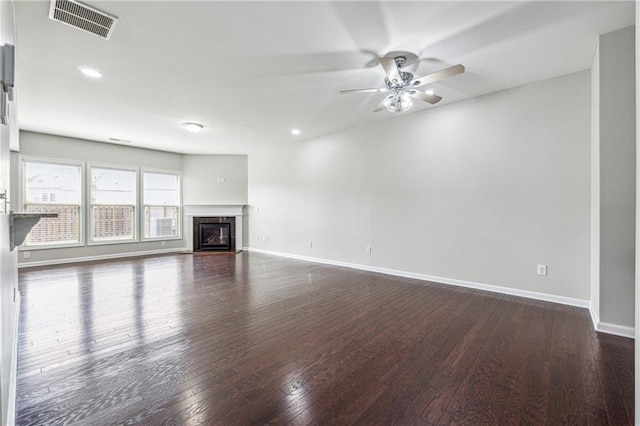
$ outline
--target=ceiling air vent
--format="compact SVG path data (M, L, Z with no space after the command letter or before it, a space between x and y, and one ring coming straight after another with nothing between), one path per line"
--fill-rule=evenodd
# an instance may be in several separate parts
M95 35L107 40L109 39L118 21L118 18L76 1L72 0L51 0L49 18L54 20Z

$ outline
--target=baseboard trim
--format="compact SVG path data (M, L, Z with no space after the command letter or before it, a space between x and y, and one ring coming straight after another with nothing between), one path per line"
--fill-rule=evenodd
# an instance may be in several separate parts
M14 335L12 346L12 355L10 376L9 389L9 398L7 410L7 425L12 425L16 424L16 408L17 386L18 345L19 335L18 336L19 328L19 322L21 302L21 296L16 287L16 298L15 302L16 306L15 312Z
M182 253L186 252L186 248L182 247L180 248L176 248L152 250L101 255L90 256L71 258L51 260L20 263L18 264L18 268L22 268L42 266L47 266L72 263L114 259L130 257L135 257L159 254Z
M595 310L592 304L589 309L594 328L597 332L599 332L634 339L635 341L635 328L633 327L619 325L600 321L599 313Z
M603 322L599 322L595 328L597 332L600 332L614 335L628 338L635 339L635 328L631 327L614 324Z
M635 339L635 328L602 322L588 300L567 297L538 292L517 289L443 277L429 275L372 266L339 261L328 259L305 256L250 247L242 247L245 251L259 253L328 265L345 267L372 272L450 285L527 298L589 309L595 331ZM144 256L148 255L178 253L186 253L186 248L165 249L91 256L63 259L31 262L18 264L18 268L46 266L82 262ZM15 377L12 377L13 394L10 394L14 410L15 408ZM15 354L16 372L17 370L17 341L16 339ZM19 316L19 306L16 312ZM16 318L16 328L18 323Z
M409 272L398 270L338 261L327 259L304 256L249 247L245 247L244 250L265 254L330 265L339 266L396 276L457 286L487 291L521 297L579 307L584 308L590 308L590 302L586 300L530 291L460 280L423 274Z

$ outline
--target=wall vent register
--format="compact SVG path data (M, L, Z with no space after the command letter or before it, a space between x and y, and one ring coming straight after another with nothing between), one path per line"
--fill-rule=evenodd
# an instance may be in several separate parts
M72 0L51 0L49 18L78 29L95 35L107 40L110 38L118 21L117 17L108 14L85 4Z

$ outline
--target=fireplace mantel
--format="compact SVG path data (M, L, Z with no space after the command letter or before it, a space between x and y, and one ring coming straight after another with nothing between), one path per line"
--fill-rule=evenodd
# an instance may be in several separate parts
M184 233L186 241L186 251L191 253L194 250L192 237L193 233L193 217L226 217L235 216L235 230L236 252L241 250L242 244L242 218L244 205L214 205L192 204L186 204L183 206L184 216Z

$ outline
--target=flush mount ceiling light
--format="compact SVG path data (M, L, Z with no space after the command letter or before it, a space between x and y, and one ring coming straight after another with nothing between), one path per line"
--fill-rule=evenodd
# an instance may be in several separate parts
M101 78L102 76L103 75L99 72L93 69L85 67L79 67L79 70L86 76L93 78Z
M295 128L291 130L291 134L294 135L300 135L301 131L299 129Z
M109 138L110 141L125 144L129 144L133 141L130 140L117 138L110 137L112 138Z
M187 122L183 123L183 125L189 132L194 133L198 133L203 130L204 126L201 124L193 122Z
M372 112L378 112L386 109L392 112L402 112L411 108L414 98L434 105L443 98L435 94L432 90L424 91L415 89L421 86L429 84L464 72L465 68L462 64L455 65L419 78L414 78L413 73L400 71L407 62L407 57L403 55L399 55L392 57L389 55L380 59L380 63L385 71L386 76L384 80L385 87L368 89L343 90L339 93L361 93L384 92L391 92Z

